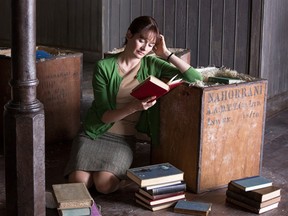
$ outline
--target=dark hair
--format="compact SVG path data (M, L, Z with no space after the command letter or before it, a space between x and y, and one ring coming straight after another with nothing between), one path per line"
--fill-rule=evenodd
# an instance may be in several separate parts
M142 16L135 18L130 25L128 29L131 33L133 35L137 33L139 33L144 30L145 31L151 31L156 34L154 35L157 37L159 37L159 30L158 25L154 18L153 18L149 16ZM127 39L126 37L124 45L125 44L127 43Z

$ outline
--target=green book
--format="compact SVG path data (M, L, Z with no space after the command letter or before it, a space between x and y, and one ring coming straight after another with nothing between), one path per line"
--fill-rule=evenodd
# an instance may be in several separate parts
M261 176L251 176L253 177L241 178L243 179L232 180L230 183L235 186L244 190L245 191L250 191L258 189L267 187L272 186L272 180L266 178Z
M208 78L208 82L210 82L224 84L230 84L239 83L243 82L243 80L234 78L224 77L210 77Z
M183 200L179 200L181 201L178 201L174 208L174 212L187 214L196 215L204 215L204 216L208 215L211 210L212 204L213 203L200 202Z
M127 170L127 176L141 187L143 187L171 182L176 181L183 181L184 179L184 172L180 170L171 164L169 163L163 163L159 164L156 164L147 166L132 168Z

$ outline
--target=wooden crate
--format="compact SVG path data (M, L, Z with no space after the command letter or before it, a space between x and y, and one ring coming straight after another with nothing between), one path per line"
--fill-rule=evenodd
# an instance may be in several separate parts
M80 126L80 110L81 88L82 66L82 54L66 50L62 50L50 47L39 46L37 50L43 50L53 55L53 57L48 59L41 59L36 62L36 70L39 83L37 87L37 99L44 105L45 117L45 140L46 144L50 144L59 142L72 140L79 130ZM2 49L0 53L2 56L0 59L1 81L0 92L2 100L0 102L2 114L4 106L10 99L10 89L9 82L11 74L11 49ZM0 136L1 140L0 145L0 149L3 148L3 116L1 115L0 119L1 121L0 128L1 126Z
M226 186L230 180L260 174L261 170L263 141L267 91L267 81L260 79L259 80L237 84L224 85L205 87L190 87L182 85L173 90L161 99L160 103L161 127L160 142L160 146L152 146L151 155L151 163L169 162L176 166L184 171L185 180L189 190L198 193Z

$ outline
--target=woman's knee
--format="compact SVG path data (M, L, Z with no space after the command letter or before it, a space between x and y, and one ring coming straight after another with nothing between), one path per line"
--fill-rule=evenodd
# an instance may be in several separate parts
M93 181L92 180L92 176L90 172L82 171L75 171L71 173L70 173L68 177L68 182L73 183L84 183L88 188L92 186Z
M93 173L93 180L97 191L104 194L108 194L116 191L117 189L118 191L120 181L115 175L109 172L101 171L102 172L97 172Z

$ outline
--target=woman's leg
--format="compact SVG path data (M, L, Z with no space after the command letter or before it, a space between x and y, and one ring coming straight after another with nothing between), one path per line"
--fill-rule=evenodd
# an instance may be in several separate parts
M94 172L93 175L93 179L95 186L96 190L101 193L106 194L111 193L115 191L119 188L120 180L120 179L110 172L104 171L100 171L98 172Z
M81 171L75 171L71 173L70 172L68 179L69 182L72 183L83 183L85 184L87 188L89 188L93 185L93 181L92 177L91 172Z

